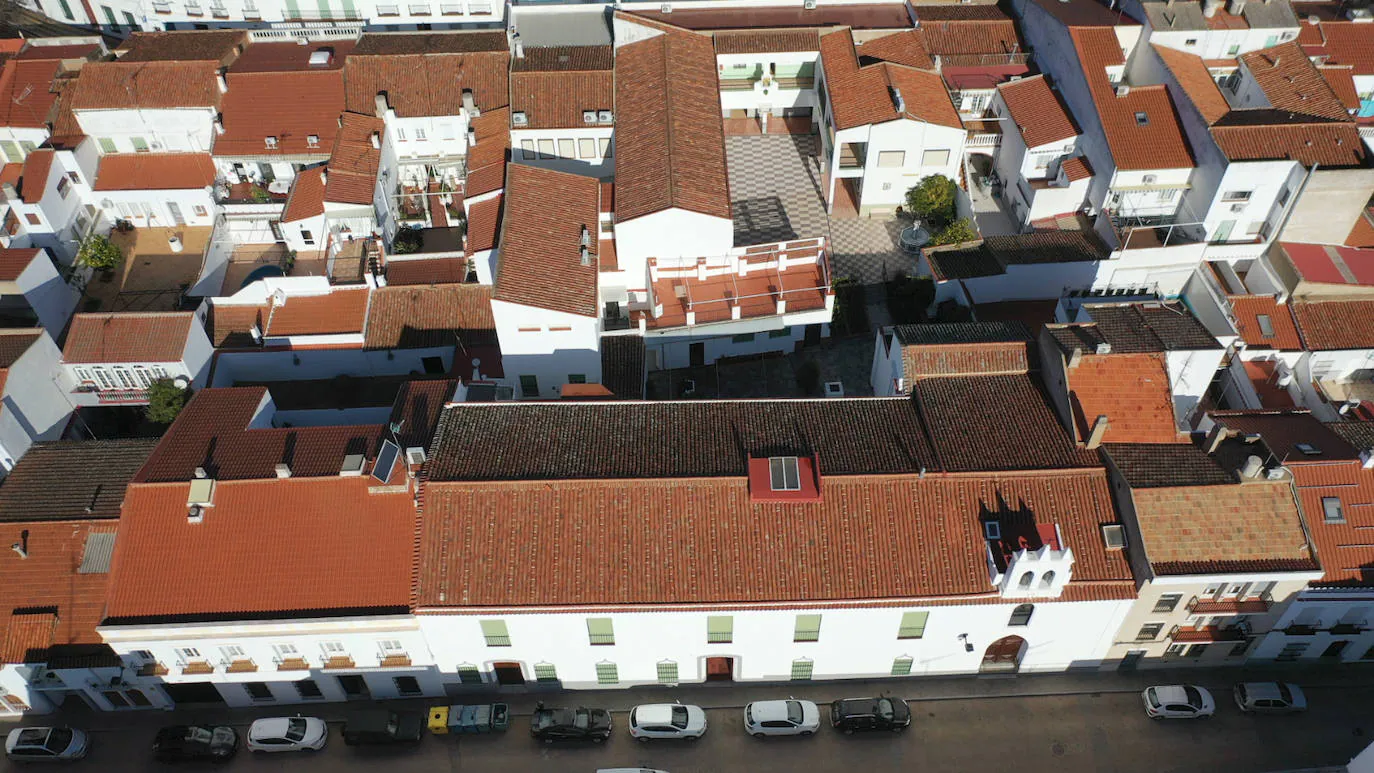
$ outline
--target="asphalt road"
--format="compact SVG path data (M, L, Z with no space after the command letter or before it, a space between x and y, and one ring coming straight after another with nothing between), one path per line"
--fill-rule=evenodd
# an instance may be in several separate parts
M985 697L911 701L914 723L906 732L844 736L824 726L815 737L755 739L744 734L738 708L709 709L710 730L702 740L640 743L627 736L625 714L615 714L616 734L604 745L548 746L527 736L527 717L517 716L509 733L490 736L430 736L412 750L345 747L334 725L329 747L316 754L255 756L243 751L227 766L191 764L168 767L152 762L148 749L157 727L171 719L168 715L147 714L119 729L96 730L90 757L64 769L114 773L166 769L240 771L355 771L384 769L389 773L556 773L593 773L599 768L644 767L679 773L845 773L860 771L995 771L1002 773L1109 771L1116 773L1172 771L1246 773L1342 764L1374 739L1374 686L1308 687L1310 712L1291 716L1242 715L1229 699L1229 681L1197 680L1214 691L1219 703L1217 715L1207 720L1155 721L1145 717L1138 694L1125 691L1031 697ZM0 761L0 772L24 768ZM750 699L748 688L740 687L740 702Z

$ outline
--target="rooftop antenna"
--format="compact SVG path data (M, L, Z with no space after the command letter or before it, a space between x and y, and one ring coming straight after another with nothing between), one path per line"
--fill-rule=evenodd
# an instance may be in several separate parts
M13 551L19 555L21 559L26 559L28 556L27 544L30 531L25 528L21 533L21 541L14 543L11 547Z

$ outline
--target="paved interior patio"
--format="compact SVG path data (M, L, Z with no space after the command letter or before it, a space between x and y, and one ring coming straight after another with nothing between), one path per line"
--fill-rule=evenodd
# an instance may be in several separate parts
M821 174L818 161L819 139L813 135L770 135L764 136L731 136L726 138L727 164L730 182L736 247L828 235L828 222L821 191Z
M650 371L648 375L649 399L679 399L688 395L684 392L689 380L694 386L690 396L707 399L740 399L821 397L824 383L836 381L842 382L845 396L873 396L869 380L874 344L872 337L864 335L847 338L830 338L790 353L775 352L762 355L729 359L700 367ZM815 367L817 390L805 391L799 383L799 372L809 364Z
M183 292L199 278L213 228L183 226L174 228L139 228L126 232L111 232L110 238L122 251L125 260L108 279L98 273L89 281L81 307L84 311L152 311L175 310L180 307ZM171 248L171 237L179 238L183 249L179 253Z
M835 278L850 278L863 284L879 283L902 273L915 275L917 263L916 257L901 251L897 246L900 232L909 225L909 221L902 218L883 219L836 219L831 221L831 264Z

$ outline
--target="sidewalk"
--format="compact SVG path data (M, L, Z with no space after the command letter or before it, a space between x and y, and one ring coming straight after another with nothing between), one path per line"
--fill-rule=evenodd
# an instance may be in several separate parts
M985 700L1139 692L1149 685L1189 682L1210 688L1222 699L1233 683L1244 681L1292 681L1307 689L1367 689L1374 685L1374 668L1358 664L1312 665L1275 664L1222 668L1178 668L1131 671L1081 671L1010 675L973 675L769 683L712 683L671 686L652 685L612 690L543 690L532 686L517 692L477 691L450 698L429 698L386 701L386 706L423 710L442 703L508 703L514 716L529 716L537 703L593 706L624 713L637 704L681 701L709 709L741 709L747 702L794 697L825 703L839 698L875 695L899 696L913 702ZM153 724L214 723L246 726L259 717L303 713L338 723L373 702L280 704L231 709L216 705L181 706L171 711L98 712L82 706L27 718L27 724L60 722L99 732Z

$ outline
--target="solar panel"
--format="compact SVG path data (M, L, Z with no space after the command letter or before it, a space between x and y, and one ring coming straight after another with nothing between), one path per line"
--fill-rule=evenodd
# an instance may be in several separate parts
M372 471L372 476L383 484L388 483L391 477L400 452L399 445L387 439L382 444Z

